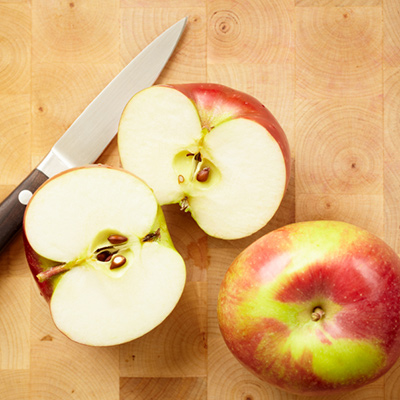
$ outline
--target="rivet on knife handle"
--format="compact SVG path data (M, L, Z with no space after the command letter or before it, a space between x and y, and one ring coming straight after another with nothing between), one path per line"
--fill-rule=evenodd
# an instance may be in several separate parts
M41 184L45 182L48 178L45 174L37 169L34 169L27 177L0 205L0 253L5 247L19 231L21 227L26 206L33 193L38 189Z

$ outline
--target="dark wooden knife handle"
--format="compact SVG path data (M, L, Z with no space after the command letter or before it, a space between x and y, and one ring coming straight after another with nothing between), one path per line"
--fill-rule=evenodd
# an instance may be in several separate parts
M0 253L18 232L22 226L23 218L27 202L33 193L38 189L41 184L45 182L48 178L44 173L37 169L34 169L27 177L0 205Z

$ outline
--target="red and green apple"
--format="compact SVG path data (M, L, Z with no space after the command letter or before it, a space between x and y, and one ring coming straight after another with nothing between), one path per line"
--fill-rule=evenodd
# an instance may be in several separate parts
M290 153L287 139L279 123L263 104L250 95L222 85L198 84L156 85L139 92L128 103L121 117L118 133L118 147L123 167L145 180L154 191L160 204L180 203L182 209L189 212L205 232L212 236L224 239L235 239L247 236L262 228L273 216L280 204L288 184L290 169Z
M323 394L354 389L376 380L391 368L400 355L400 260L397 254L383 241L369 232L347 223L334 221L313 221L292 224L266 234L240 253L229 268L221 285L218 301L218 315L221 333L228 347L236 358L259 378L290 392L307 395Z
M50 179L36 191L26 208L23 227L26 256L31 270L44 298L49 302L52 317L57 327L72 340L88 345L105 346L127 342L145 334L163 321L177 304L184 287L186 274L184 261L175 249L168 232L163 213L151 189L140 179L125 170L97 165L68 170Z

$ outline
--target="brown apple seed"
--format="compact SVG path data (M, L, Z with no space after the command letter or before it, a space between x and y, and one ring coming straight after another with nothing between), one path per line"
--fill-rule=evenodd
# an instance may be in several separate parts
M106 262L110 260L112 256L112 254L108 251L104 251L98 254L97 255L97 260L101 262Z
M202 157L200 152L199 152L195 154L194 159L199 162L203 161L202 160Z
M126 258L125 257L121 255L116 255L112 260L110 267L111 270L114 269L122 267L126 262Z
M128 238L122 235L114 234L115 235L111 235L108 237L108 241L112 244L115 245L122 244L128 241Z
M183 183L185 179L184 178L182 175L178 175L178 183Z
M207 180L208 178L210 173L210 169L211 168L208 167L204 168L198 172L196 177L197 181L202 182L208 181Z

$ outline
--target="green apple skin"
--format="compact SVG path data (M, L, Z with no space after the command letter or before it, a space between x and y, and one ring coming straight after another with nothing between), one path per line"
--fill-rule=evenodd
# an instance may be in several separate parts
M228 347L236 358L259 378L291 393L307 395L320 395L356 389L377 379L391 368L400 355L400 260L397 254L379 238L364 230L346 223L334 221L312 221L292 224L271 232L254 242L238 256L228 270L221 286L218 301L218 316L221 332Z
M238 118L248 119L256 122L265 128L277 142L281 149L285 161L286 169L286 189L289 182L291 167L290 147L286 136L280 124L272 114L262 103L252 96L244 92L220 84L210 83L191 83L185 84L161 85L178 90L191 99L198 109L203 128L210 130L217 125L226 121Z

